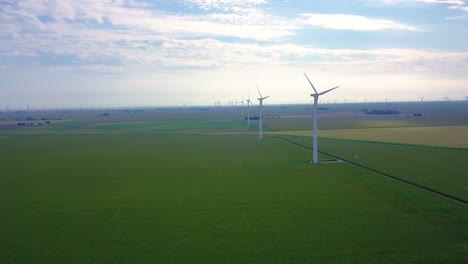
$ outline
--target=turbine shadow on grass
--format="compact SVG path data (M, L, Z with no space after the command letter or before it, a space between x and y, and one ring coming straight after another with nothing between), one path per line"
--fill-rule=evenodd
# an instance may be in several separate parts
M332 157L332 159L322 160L317 163L314 163L313 160L307 160L308 163L314 164L318 164L337 163L341 163L345 162L344 160L330 156L330 155L323 153L324 154L330 157ZM301 144L281 137L275 137L277 138L284 141L297 145L303 147L310 148Z
M329 160L325 160L318 162L323 164L326 163L324 164L329 163L341 163L346 162L340 159L331 159Z

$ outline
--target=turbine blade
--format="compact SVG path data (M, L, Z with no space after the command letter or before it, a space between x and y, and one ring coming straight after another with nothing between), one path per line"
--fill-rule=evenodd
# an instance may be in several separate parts
M307 75L303 72L304 75L312 87L316 94L318 93L311 81L309 79Z
M340 87L341 86L336 86L336 87L329 89L318 94L318 95L322 95L327 93L331 91Z
M262 96L258 87L258 84L256 87L258 92L260 96L261 99L262 97Z
M267 96L262 98L262 100L269 98L271 95L269 95Z

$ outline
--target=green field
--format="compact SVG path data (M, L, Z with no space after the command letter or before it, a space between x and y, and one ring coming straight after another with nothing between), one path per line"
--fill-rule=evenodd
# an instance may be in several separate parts
M230 111L215 117L203 112L203 119L187 113L178 119L172 119L176 114L145 120L118 122L91 122L86 118L44 126L1 131L0 217L0 263L468 263L468 209L467 204L372 171L376 170L464 199L468 199L468 162L467 148L450 149L410 144L377 143L342 139L320 139L320 151L354 162L311 164L310 137L266 134L263 141L257 140L255 121L248 130L243 121L233 118ZM334 158L322 153L319 160L326 161ZM286 138L304 146L280 139Z
M324 138L329 138L344 139L368 142L383 142L404 144L413 145L419 145L458 148L468 148L468 126L436 126L434 127L429 126L425 127L401 127L379 128L344 129L323 130L319 132L319 137ZM277 135L288 135L312 137L312 130L294 130L292 131L269 131L268 134Z

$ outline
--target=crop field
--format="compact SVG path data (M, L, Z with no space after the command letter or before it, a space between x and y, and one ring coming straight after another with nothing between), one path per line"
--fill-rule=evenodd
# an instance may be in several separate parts
M379 128L341 129L323 130L319 132L319 137L329 138L344 139L372 142L385 142L415 145L420 145L457 148L468 148L468 126L438 126L434 127L401 127ZM268 134L275 135L288 135L312 137L312 130L295 130L291 131L274 131L268 132Z
M294 125L303 108L277 108L273 112L282 114L286 118L265 120L267 133L262 141L257 138L257 122L253 120L250 128L237 116L239 111L172 111L135 113L139 118L106 119L88 112L83 114L67 113L67 120L46 125L4 130L0 131L1 160L0 187L0 263L371 263L468 263L468 186L468 147L455 143L450 149L416 141L415 130L421 129L419 133L451 133L466 141L467 135L459 125L465 117L452 107L442 113L457 113L455 118L446 120L444 126L435 121L437 127L427 125L422 128L391 126L391 119L372 117L372 122L384 122L383 128L357 129L353 114L338 114L339 118L329 122L329 128L342 126L339 120L349 120L342 130L320 130L321 135L336 133L336 138L319 138L321 164L311 164L311 138L303 136ZM387 137L396 134L401 136L393 143ZM345 162L330 162L338 158Z
M177 134L217 132L223 132L232 131L243 132L248 131L247 127L237 119L212 119L208 120L190 119L183 119L179 120L138 121L132 122L110 122L88 123L74 122L53 124L53 125L37 127L29 127L24 129L6 132L12 134L34 134L38 135L45 134L168 134ZM254 129L253 125L251 128Z
M320 136L332 138L351 139L366 141L377 141L399 143L414 145L424 145L459 148L468 148L468 126L439 126L435 127L415 127L393 128L380 128L358 129L325 130L321 132Z

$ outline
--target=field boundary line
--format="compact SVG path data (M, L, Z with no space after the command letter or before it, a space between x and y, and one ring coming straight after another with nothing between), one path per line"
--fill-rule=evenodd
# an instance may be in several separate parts
M343 141L356 142L372 144L394 145L401 146L415 147L419 148L438 149L449 150L464 151L468 150L468 148L458 147L437 146L432 145L416 144L410 144L394 142L384 141L361 140L357 139L346 139L342 138L326 137L322 137L324 136L320 137L323 139L334 140Z
M323 151L318 151L318 152L332 157L338 159L355 166L365 169L384 176L407 184L418 188L449 199L468 205L468 200L451 195L423 185L389 174L369 167L360 164L343 158L337 156ZM277 138L290 143L312 150L312 148L297 142L280 137Z

